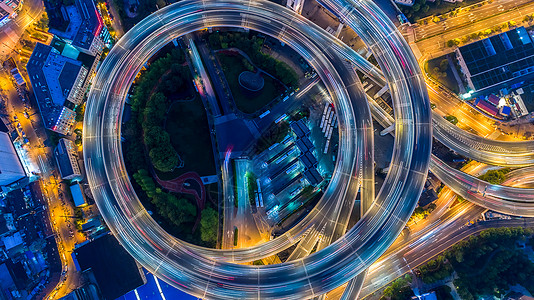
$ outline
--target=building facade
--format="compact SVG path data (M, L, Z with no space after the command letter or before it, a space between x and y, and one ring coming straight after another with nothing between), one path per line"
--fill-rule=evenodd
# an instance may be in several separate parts
M0 119L0 187L5 187L13 184L27 177L27 175L22 165L22 163L16 151L13 143L9 135L8 129Z
M458 61L462 71L467 81L468 87L473 91L478 92L489 89L495 89L505 84L510 84L524 76L534 73L534 45L532 37L523 26L464 46L455 50Z
M0 26L2 26L6 24L11 19L17 16L17 13L21 10L23 3L23 1L11 0L0 0Z
M81 179L82 175L77 161L76 149L74 144L71 140L65 139L60 139L58 144L54 152L55 158L60 171L61 178L67 180Z
M104 44L100 36L104 27L102 19L97 10L93 0L75 0L74 5L60 7L61 13L56 15L63 19L58 22L62 24L61 28L52 26L49 31L63 40L69 43L81 52L94 56L100 55L104 47ZM67 24L66 28L63 24Z
M70 132L75 122L75 107L81 103L88 83L87 78L89 71L80 61L61 55L58 50L50 46L39 43L38 42L27 64L27 70L42 117L46 127L51 130L65 135Z

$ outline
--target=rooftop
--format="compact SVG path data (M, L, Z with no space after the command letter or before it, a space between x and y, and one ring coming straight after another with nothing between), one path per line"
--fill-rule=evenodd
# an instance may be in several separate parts
M85 197L83 193L82 186L78 183L70 186L70 190L72 195L75 206L77 207L85 205L86 203Z
M46 127L50 128L55 125L57 120L65 106L71 108L75 105L66 100L69 93L81 68L82 62L60 55L58 51L50 46L38 42L27 64L27 70Z
M145 280L136 262L124 248L119 243L114 236L109 233L89 243L85 244L74 250L73 255L76 259L81 271L86 271L91 270L102 293L103 299L112 300L117 298L136 288L145 284Z
M51 28L51 32L62 38L72 41L72 45L88 50L95 37L99 35L103 27L103 23L100 16L97 11L94 2L91 0L76 0L74 5L62 7L62 12L66 13L69 23L66 29L62 30L62 28Z
M458 49L469 71L474 86L477 91L485 88L494 86L500 83L534 72L534 45L531 38L524 27L521 27L463 46Z
M62 178L75 174L75 171L72 166L70 160L68 151L68 147L67 143L73 144L72 143L72 141L64 139L60 139L58 144L54 152Z
M0 186L4 186L9 185L27 176L26 175L19 158L16 152L13 144L7 133L0 131L0 161L2 162L0 165ZM0 124L4 125L1 121Z

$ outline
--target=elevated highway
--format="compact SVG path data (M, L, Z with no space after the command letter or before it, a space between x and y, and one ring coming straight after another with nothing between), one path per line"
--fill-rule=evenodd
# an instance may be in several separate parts
M396 144L390 172L374 203L360 221L342 237L326 248L307 257L278 265L266 266L235 265L225 260L244 261L269 256L272 244L281 249L296 242L308 228L301 226L293 236L289 234L257 247L227 251L207 249L188 244L167 234L150 217L137 198L128 178L121 155L120 140L120 121L125 97L133 79L146 60L160 48L178 36L207 27L244 27L271 35L285 42L296 50L316 69L327 88L336 107L341 131L340 156L331 183L323 201L326 208L331 207L331 201L324 200L355 194L359 185L358 139L355 135L361 128L357 128L347 91L336 68L325 57L324 52L334 51L333 47L319 44L316 37L321 35L321 29L302 17L271 2L230 0L216 2L182 1L160 10L141 22L121 39L110 53L100 69L89 97L84 124L85 160L90 186L104 218L121 243L141 264L164 280L189 293L203 298L224 299L246 298L303 299L322 294L346 282L363 271L386 250L402 229L410 216L422 190L428 168L431 138L431 120L428 96L416 61L402 37L391 23L371 1L345 1L329 2L346 20L371 48L382 66L395 103ZM306 220L309 224L323 216L319 210Z

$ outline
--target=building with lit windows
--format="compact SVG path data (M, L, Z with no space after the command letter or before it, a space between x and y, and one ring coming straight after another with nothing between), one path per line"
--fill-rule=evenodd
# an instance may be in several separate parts
M66 180L81 179L82 175L77 161L76 149L74 144L71 140L65 139L60 139L58 144L54 152L57 164L60 172L61 178Z
M88 82L86 79L89 72L87 68L80 61L61 55L58 50L53 47L39 43L38 42L27 64L27 70L40 111L46 128L64 135L70 132L75 122L75 107L82 102Z
M49 26L49 32L54 34L57 37L73 46L81 52L94 56L100 55L104 47L104 44L101 37L104 28L102 19L97 10L94 1L90 0L75 0L74 5L55 7L48 7L50 21Z
M20 159L16 151L13 143L10 137L9 132L7 128L1 120L0 121L0 187L6 187L15 184L20 181L26 178L27 175L23 167Z
M463 74L467 81L468 87L473 91L478 92L490 89L492 90L501 88L504 84L512 84L525 76L534 74L534 43L531 34L523 27L519 27L479 41L460 47L456 51L456 55Z
M0 0L0 26L4 25L11 19L17 16L17 14L20 10L22 8L23 2L24 1L10 0Z

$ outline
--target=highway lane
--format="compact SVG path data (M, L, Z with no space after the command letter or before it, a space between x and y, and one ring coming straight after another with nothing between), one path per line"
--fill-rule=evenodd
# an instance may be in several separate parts
M434 155L431 157L430 171L436 175L445 185L449 187L457 194L472 202L489 209L505 214L520 216L534 216L534 189L525 188L509 187L491 184L461 171L450 167ZM385 127L390 126L394 122L393 118L378 105L371 105L371 110L374 118L380 121ZM472 135L472 139L484 140L488 139ZM528 142L520 142L519 145L523 144L527 148L532 142ZM502 143L514 145L514 142L507 142L495 141L497 144ZM529 168L521 174L523 175L531 169ZM464 131L465 135L470 135L470 134Z
M534 219L495 220L475 223L474 225L466 225L471 221L476 220L485 209L467 202L450 207L456 196L446 187L437 201L437 208L425 219L415 225L410 225L410 233L407 238L400 236L397 240L377 262L371 266L369 276L361 293L365 297L405 273L432 258L461 240L484 229L495 227L516 226L527 225L534 226ZM509 180L514 181L519 180L525 172L521 169L510 173ZM472 174L479 173L482 169L476 165L475 167L464 170ZM519 187L515 183L512 187Z
M436 113L433 114L434 132L434 136L446 146L461 155L483 163L494 165L518 167L529 166L534 164L534 141L505 141L493 140L464 131L455 125L451 123Z
M468 174L462 172L450 167L436 157L432 157L431 166L431 170L443 183L457 194L471 202L491 210L510 215L530 217L534 217L534 189L509 187L500 185L496 185L488 183Z
M207 26L248 26L252 29L266 29L260 26L254 28L258 20L272 21L281 12L292 17L286 24L303 22L307 31L314 27L278 6L256 20L251 16L266 12L271 3L260 1L252 3L237 1L223 1L195 6L193 1L184 1L161 10L138 25L140 32L130 31L111 52L97 77L97 83L91 92L86 127L90 129L84 135L89 180L96 197L102 200L99 205L103 214L123 244L142 264L151 268L161 277L187 291L206 298L255 297L286 297L300 298L322 293L350 279L367 267L394 239L413 210L421 191L426 175L430 150L430 111L426 90L415 59L396 30L372 3L352 3L357 9L353 11L345 11L350 18L362 20L360 34L365 36L377 53L386 55L381 62L389 71L387 78L400 94L393 94L398 103L397 124L398 148L394 156L395 176L389 176L389 184L379 194L376 202L360 223L341 239L325 249L301 260L273 266L255 267L230 264L212 260L202 254L212 250L195 247L164 235L149 216L132 202L120 198L132 192L125 169L118 167L113 160L119 155L120 144L118 140L121 105L128 87L142 63L162 45L149 39L169 40L181 34L175 31L171 34L158 29L168 29L178 24L184 33L200 27L195 18ZM346 113L341 100L346 100L339 77L328 63L311 54L321 53L316 47L305 46L316 51L306 51L291 39L301 41L303 34L286 26L282 36L276 36L303 54L317 70L333 70L321 73L322 80L329 83L331 93L341 115ZM222 11L233 6L234 10L247 9L239 16L239 24L230 20L235 11L222 16ZM175 8L182 8L176 16L163 15ZM112 176L108 182L97 174ZM372 22L380 22L380 27L373 27ZM214 15L208 9L219 8ZM102 80L101 73L111 80ZM112 68L113 63L118 63L120 67ZM324 277L325 271L333 276ZM375 33L370 30L384 30ZM245 291L243 285L250 286Z
M534 167L527 167L515 170L514 170L506 174L506 179L502 183L503 186L510 186L532 188L532 184L534 183Z
M98 157L100 154L101 156L101 154L97 152L96 156ZM348 127L349 131L351 128ZM90 160L89 163L91 164Z
M375 280L368 280L365 282L361 292L362 297L369 295L400 276L411 271L457 243L467 238L484 230L492 228L511 227L521 227L525 228L534 226L534 221L532 218L514 219L503 219L478 222L470 226L460 223L469 218L469 215L467 215L453 223L444 225L438 228L432 236L433 237L420 242L414 250L409 247L401 249L394 255L379 260L376 264L372 266L368 278L375 278Z
M499 141L479 136L463 130L444 119L441 115L433 112L433 131L434 137L451 149L464 156L487 164L518 167L529 166L534 164L534 140L524 141ZM353 63L357 69L365 73L376 83L381 86L385 85L383 73L366 60L362 60L360 55L348 46L344 46L339 44L334 45L344 53L346 59ZM375 112L383 123L386 118L390 120L382 125L386 128L393 123L389 121L393 121L384 110L378 107L370 94L369 99L371 107L376 107ZM431 93L437 94L436 90L430 89ZM470 120L470 122L476 122L476 120Z

